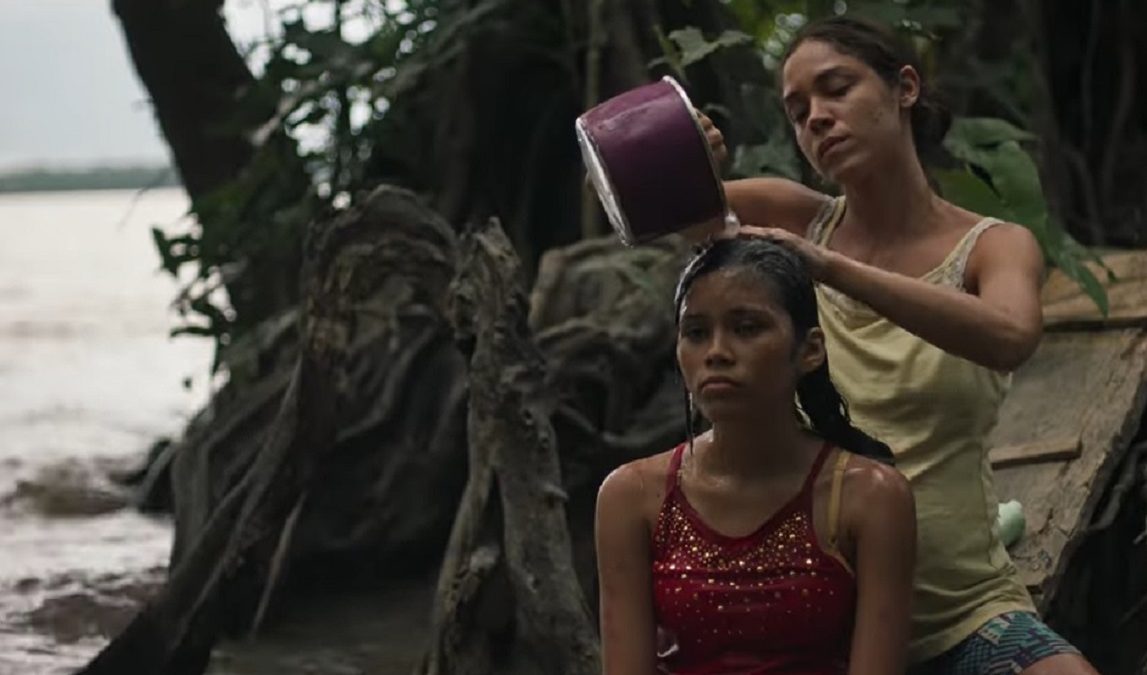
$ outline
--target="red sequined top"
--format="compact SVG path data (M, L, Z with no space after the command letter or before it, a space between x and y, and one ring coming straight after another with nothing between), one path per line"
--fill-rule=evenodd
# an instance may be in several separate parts
M836 675L846 672L856 601L856 578L844 564L821 548L813 527L814 484L832 447L825 443L799 493L753 532L743 537L728 537L709 528L690 505L677 480L685 445L676 448L670 464L667 495L661 509L653 537L653 591L658 633L658 671L677 675L732 674ZM835 530L843 462L836 463L829 509L830 530ZM828 539L835 545L835 531Z

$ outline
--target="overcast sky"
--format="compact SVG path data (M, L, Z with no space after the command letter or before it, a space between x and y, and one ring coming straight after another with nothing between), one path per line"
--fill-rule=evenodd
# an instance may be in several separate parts
M139 161L166 162L167 152L131 63L109 0L0 0L0 169L34 165L77 165ZM264 26L263 0L226 0L226 15L233 33L248 38L260 34ZM276 0L266 0L269 5L282 5Z

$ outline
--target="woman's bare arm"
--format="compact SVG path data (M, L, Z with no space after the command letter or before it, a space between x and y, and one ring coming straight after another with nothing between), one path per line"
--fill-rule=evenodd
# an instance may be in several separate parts
M803 237L810 223L829 200L827 196L792 180L776 177L757 177L724 182L726 197L729 207L737 216L741 223L765 225L782 229Z
M740 222L778 227L802 236L808 225L828 200L827 196L792 180L776 177L757 177L723 182L728 208L736 214ZM710 148L719 163L723 163L728 153L721 132L706 115L698 113L698 117L707 137ZM723 222L702 228L706 235L716 234Z
M741 232L778 240L796 250L807 263L816 279L867 305L897 325L946 351L992 369L1003 371L1014 370L1032 355L1042 336L1042 311L1040 293L1045 268L1041 250L1031 232L1019 225L1000 225L984 232L970 257L966 276L970 292L938 285L861 263L778 228L743 227Z

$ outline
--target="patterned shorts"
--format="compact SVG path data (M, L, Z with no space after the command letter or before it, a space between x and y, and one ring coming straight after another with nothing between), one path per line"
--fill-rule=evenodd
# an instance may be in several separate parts
M911 669L911 675L1015 675L1039 661L1060 654L1079 654L1078 650L1030 612L1017 611L1003 614L988 621L969 637L945 653Z

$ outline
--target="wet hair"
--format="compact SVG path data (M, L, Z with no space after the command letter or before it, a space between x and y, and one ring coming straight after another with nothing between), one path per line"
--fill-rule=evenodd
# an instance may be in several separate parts
M675 320L679 324L685 299L692 286L699 278L720 270L743 269L755 274L772 293L773 297L790 317L796 341L802 341L811 329L819 326L817 303L812 279L804 263L796 254L779 244L756 237L742 237L717 240L699 252L686 266L679 280L675 294ZM846 403L832 382L827 357L819 367L801 377L797 384L797 398L801 409L810 422L812 431L826 440L846 450L891 465L894 456L888 446L855 427L850 419ZM691 448L694 434L692 401L685 391L688 441Z
M952 123L952 115L940 97L925 81L919 55L908 39L888 27L868 20L843 14L810 22L799 30L787 47L781 60L781 69L800 45L811 40L827 43L840 52L863 62L891 87L899 86L900 70L905 66L912 66L920 76L920 92L917 100L910 110L913 137L918 155L923 158L933 156L940 150L942 142Z

